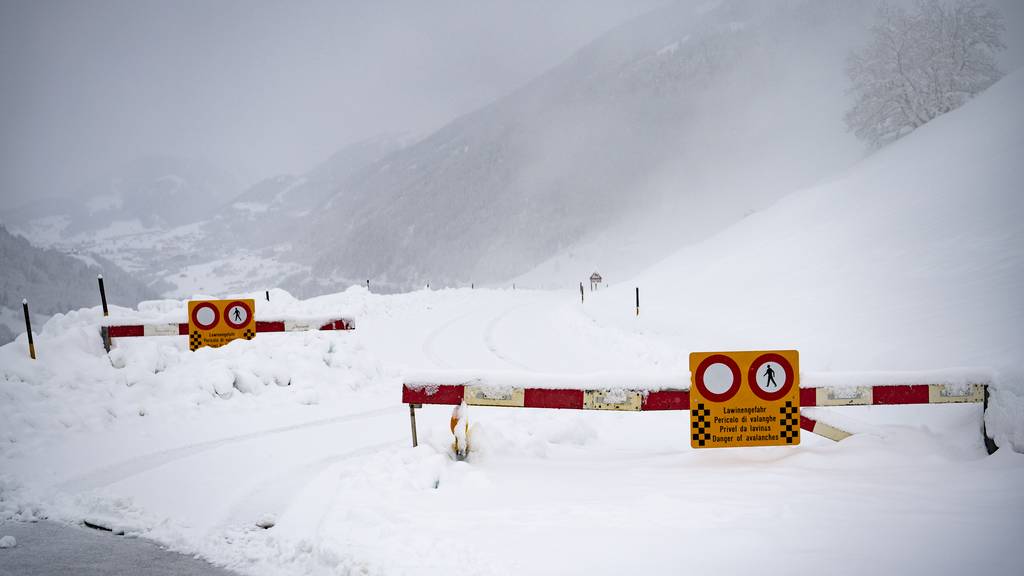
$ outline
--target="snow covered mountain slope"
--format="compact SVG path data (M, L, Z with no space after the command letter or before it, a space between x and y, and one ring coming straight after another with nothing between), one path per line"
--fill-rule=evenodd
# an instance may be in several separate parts
M874 8L867 3L791 0L771 3L731 0L718 3L675 3L613 30L534 82L491 105L459 119L424 140L355 175L328 203L306 238L316 274L404 287L504 280L524 272L573 243L637 214L657 213L682 219L700 205L705 213L682 230L672 226L675 246L703 237L795 188L808 185L858 160L862 150L841 124L845 105L843 59L863 38ZM637 255L650 262L666 253Z
M36 247L23 238L11 234L0 225L0 261L2 268L0 275L0 343L10 342L16 334L25 332L21 302L23 298L29 299L35 330L40 329L46 319L55 314L83 307L91 307L100 302L96 277L100 272L106 276L107 295L111 304L132 304L154 297L157 290L131 277L113 263L99 257L63 253L56 250Z
M309 267L298 264L289 251L298 230L304 229L310 216L348 176L409 143L408 137L391 136L374 138L348 145L304 175L282 175L260 182L232 198L201 187L190 188L185 194L158 193L141 178L115 180L127 196L129 182L138 187L132 194L161 196L147 211L115 202L104 211L85 213L75 202L37 203L13 213L12 220L38 244L66 251L108 259L133 274L136 280L159 287L159 293L176 296L263 289L298 284L289 280L291 276L303 278L309 274ZM184 207L193 221L183 224L167 215L167 202L175 205L170 214L179 214ZM135 168L133 173L142 174L143 168ZM83 227L93 232L74 232Z
M221 211L205 225L213 241L239 247L291 244L320 208L352 175L409 144L411 138L395 136L381 136L347 145L303 175L280 175L257 183L234 198L226 209Z
M1024 225L1024 164L1024 70L1017 70L959 110L939 118L825 184L794 193L706 241L681 250L632 280L596 295L599 300L619 302L615 312L602 307L601 320L669 337L683 349L754 349L784 345L800 349L810 370L916 369L973 366L1020 370L1024 340ZM633 288L641 289L641 317L632 318Z

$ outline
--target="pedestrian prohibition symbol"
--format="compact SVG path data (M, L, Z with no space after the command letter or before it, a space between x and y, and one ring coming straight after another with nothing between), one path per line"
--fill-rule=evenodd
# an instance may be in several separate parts
M690 353L689 360L691 377L690 400L691 426L691 447L696 448L756 446L796 445L800 443L799 384L799 356L796 350L778 351L716 352Z
M188 302L189 334L189 349L194 350L204 346L217 347L222 346L233 340L243 338L250 341L256 334L256 324L254 316L255 306L253 298L240 300L209 300Z

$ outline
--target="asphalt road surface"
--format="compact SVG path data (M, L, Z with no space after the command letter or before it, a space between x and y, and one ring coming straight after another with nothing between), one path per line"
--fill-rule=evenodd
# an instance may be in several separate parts
M0 549L0 576L73 575L80 576L135 576L139 575L158 576L237 576L236 573L215 566L203 560L170 551L149 540L120 536L107 532L43 521L34 523L9 522L0 524L0 537L10 535L16 538L18 544L14 548Z

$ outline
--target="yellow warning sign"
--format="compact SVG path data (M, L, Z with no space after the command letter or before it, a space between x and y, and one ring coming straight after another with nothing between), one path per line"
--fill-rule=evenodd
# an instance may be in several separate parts
M777 351L717 352L691 353L689 357L691 377L690 400L691 424L691 444L693 448L797 445L800 441L799 410L799 356L796 350Z
M256 335L255 307L253 298L240 300L209 300L188 302L189 332L189 350L195 350L203 346L218 347L240 338L251 340Z

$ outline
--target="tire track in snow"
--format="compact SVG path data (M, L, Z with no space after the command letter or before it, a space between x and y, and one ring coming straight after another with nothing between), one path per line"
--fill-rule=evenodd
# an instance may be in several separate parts
M429 333L422 344L421 348L426 357L438 368L446 369L452 367L452 365L440 357L435 350L435 342L440 335L448 330L455 324L471 316L479 310L464 313L448 320Z
M492 355L511 365L524 370L534 372L532 368L518 361L511 358L499 350L494 338L498 325L511 313L536 304L537 303L527 303L509 307L489 321L485 328L484 339L486 346Z
M270 514L276 521L290 508L298 494L307 486L336 465L347 460L371 454L392 447L397 447L408 443L403 439L396 439L330 455L294 468L263 483L240 498L214 532L238 528L253 527L260 517ZM324 506L323 514L328 514L329 508Z
M395 406L286 426L188 445L135 457L70 479L55 486L59 491L86 491L102 487L165 465L169 463L232 444L254 440L274 435L372 418L402 411L405 406Z

